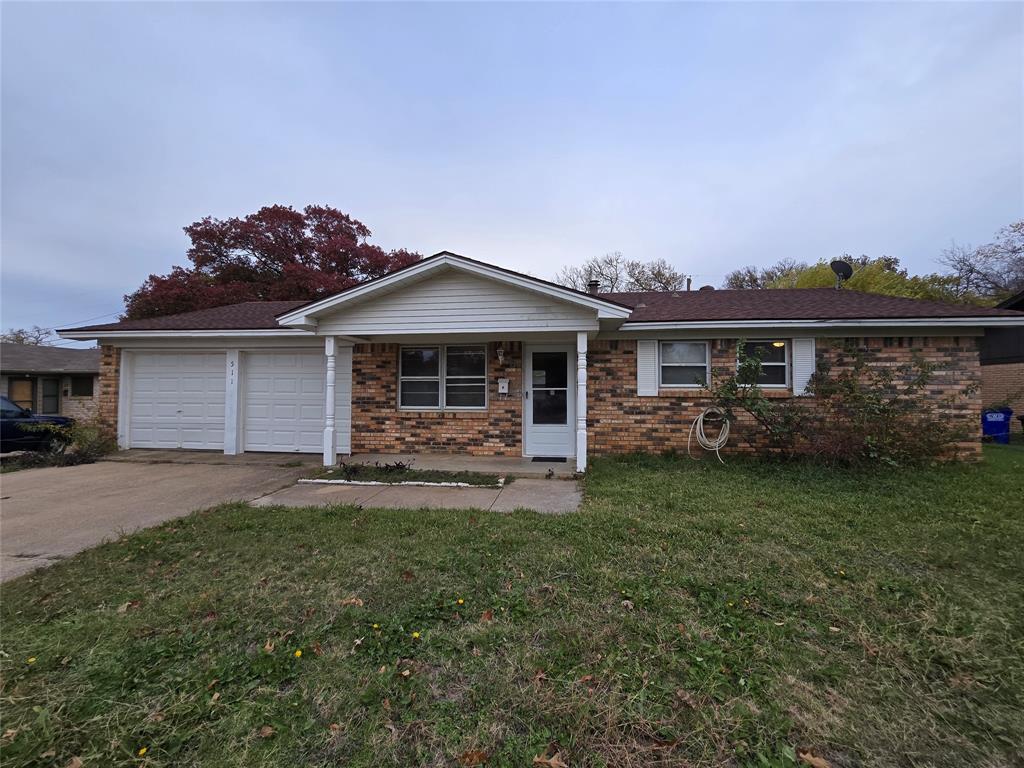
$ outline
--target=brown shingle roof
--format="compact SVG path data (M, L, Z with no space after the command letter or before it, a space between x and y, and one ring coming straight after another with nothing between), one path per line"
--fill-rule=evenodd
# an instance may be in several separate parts
M294 301L253 301L160 317L125 321L63 330L68 331L123 331L146 330L247 330L280 328L275 316L308 303L304 300Z
M662 292L628 292L606 293L600 296L634 309L627 322L677 322L771 320L935 319L969 317L1024 317L1020 312L879 295L844 289L817 288L811 289L732 290ZM280 328L275 317L309 303L305 301L254 301L150 319L134 320L70 329L74 331L199 330L251 330Z
M899 319L1018 316L1022 313L996 309L896 297L844 289L813 288L809 289L723 290L665 292L616 292L601 295L634 308L628 322L677 322L765 320L820 320Z
M0 344L0 370L6 373L98 373L100 354L99 349L70 349L52 346L20 344L4 342Z

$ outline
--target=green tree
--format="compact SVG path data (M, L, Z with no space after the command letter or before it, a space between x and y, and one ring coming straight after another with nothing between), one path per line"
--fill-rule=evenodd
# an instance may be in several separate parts
M909 275L906 269L900 267L899 260L893 257L883 256L874 258L866 256L853 257L847 254L840 257L854 267L854 274L843 286L855 290L909 298L956 302L984 303L984 298L960 289L961 284L956 275L931 274L923 275ZM814 264L798 266L779 275L764 286L770 288L803 288L830 287L835 284L835 275L831 269L829 261L822 260Z

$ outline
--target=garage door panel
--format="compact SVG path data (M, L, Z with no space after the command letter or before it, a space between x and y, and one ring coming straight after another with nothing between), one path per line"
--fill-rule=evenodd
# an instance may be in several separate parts
M225 355L221 353L135 353L130 366L129 445L135 447L164 448L187 448L223 450L225 387Z
M275 395L282 396L291 396L299 393L299 381L294 377L302 374L297 371L289 371L282 374L282 378L278 378L273 381L272 390Z

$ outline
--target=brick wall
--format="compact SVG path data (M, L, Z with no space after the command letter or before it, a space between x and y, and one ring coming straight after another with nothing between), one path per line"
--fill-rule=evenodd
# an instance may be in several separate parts
M72 382L72 376L62 377L61 386L61 400L60 409L61 415L68 416L80 421L87 421L93 419L97 414L99 383L98 377L93 377L93 396L75 396L71 394Z
M110 345L101 345L99 383L97 395L96 416L98 423L108 429L114 434L117 430L119 388L121 353L121 349Z
M399 344L358 344L353 352L352 452L462 452L475 455L522 455L521 343L507 342L502 345L505 350L504 364L498 365L494 343L487 345L488 408L482 411L398 410L398 366ZM497 393L497 378L510 378L510 394L501 396Z
M661 389L657 396L641 397L636 396L636 341L592 341L588 354L588 442L591 455L633 452L685 451L690 427L694 419L711 402L697 390ZM942 337L925 339L918 338L870 338L842 340L853 343L873 365L896 366L910 361L915 351L937 367L928 391L937 406L948 395L959 395L959 405L944 409L950 419L961 419L972 435L980 433L979 365L975 340L971 337ZM751 417L741 413L732 425L727 452L751 453L763 446L764 436ZM727 370L735 369L736 349L734 340L712 341L712 367ZM819 339L816 347L818 359L835 362L839 353L838 342ZM980 442L975 438L955 447L966 459L980 455ZM788 391L763 390L769 398L791 398Z
M981 383L982 403L985 407L1008 402L1016 415L1024 415L1024 362L997 364L981 366Z

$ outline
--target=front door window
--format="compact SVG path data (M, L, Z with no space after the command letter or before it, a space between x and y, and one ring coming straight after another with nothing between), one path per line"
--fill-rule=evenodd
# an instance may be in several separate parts
M532 361L533 423L540 425L563 425L568 423L568 405L567 352L534 352Z

